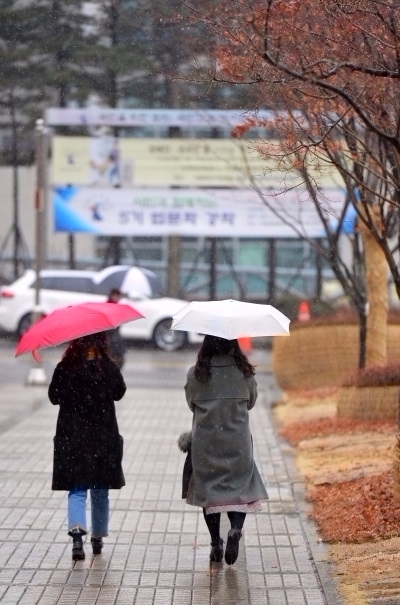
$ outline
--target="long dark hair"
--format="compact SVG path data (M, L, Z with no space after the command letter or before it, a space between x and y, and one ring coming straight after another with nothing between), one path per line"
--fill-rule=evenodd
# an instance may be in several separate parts
M237 367L245 377L249 377L255 374L255 368L250 363L247 357L241 350L237 339L229 340L215 336L206 335L198 354L194 371L194 375L196 379L202 382L207 382L211 377L211 359L217 355L229 355L235 359Z
M93 350L96 359L104 358L108 358L107 345L107 337L105 331L81 337L71 341L63 356L63 360L71 367L82 367L87 360L87 356L90 350Z

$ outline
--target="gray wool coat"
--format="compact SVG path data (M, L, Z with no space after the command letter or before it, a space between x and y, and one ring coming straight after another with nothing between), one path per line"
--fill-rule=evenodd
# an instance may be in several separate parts
M268 498L267 492L253 458L253 446L249 423L249 411L254 407L257 396L257 385L254 377L245 378L238 368L233 357L222 355L213 357L211 364L212 378L204 384L194 378L194 367L189 369L185 389L187 402L193 414L191 450L193 471L187 503L205 508L210 506L247 503Z

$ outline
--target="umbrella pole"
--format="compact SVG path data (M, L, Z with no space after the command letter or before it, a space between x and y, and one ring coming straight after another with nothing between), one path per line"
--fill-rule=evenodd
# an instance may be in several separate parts
M40 305L40 272L43 267L45 252L44 246L45 238L45 220L47 192L46 190L47 184L47 134L43 119L41 119L36 121L36 166L37 174L36 181L35 202L36 254L36 275L35 298L35 306L33 316L33 324L42 316ZM26 385L46 385L48 381L45 371L40 362L35 360L27 375L26 381Z

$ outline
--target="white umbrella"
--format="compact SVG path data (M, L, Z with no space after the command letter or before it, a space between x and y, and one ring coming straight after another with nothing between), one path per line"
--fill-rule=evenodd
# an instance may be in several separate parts
M189 303L174 315L171 329L176 330L188 331L217 336L230 340L242 337L256 337L282 335L289 336L290 319L274 307L270 305L247 303L233 300L203 302L197 301Z

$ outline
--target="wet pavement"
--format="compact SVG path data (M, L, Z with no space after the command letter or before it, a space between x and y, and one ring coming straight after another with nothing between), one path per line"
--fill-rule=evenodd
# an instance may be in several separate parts
M254 353L259 369L260 396L251 416L256 461L267 485L270 498L262 512L247 516L238 560L231 568L224 563L209 565L209 537L200 509L186 505L181 499L181 479L184 457L175 443L181 431L190 429L191 415L184 399L182 378L195 357L191 354L155 358L154 367L148 370L149 360L130 352L125 372L129 388L123 400L116 405L121 433L124 437L124 468L127 486L119 491L111 491L110 535L106 539L102 555L93 557L88 539L85 561L73 563L71 559L71 543L66 531L66 493L51 491L52 447L57 411L48 401L46 386L26 386L21 382L9 381L3 375L0 387L0 602L4 605L150 605L335 605L341 603L332 580L324 546L320 543L313 527L307 520L302 485L295 473L286 444L277 437L271 420L270 403L275 395L270 369L262 352ZM145 389L134 381L138 372L147 376L154 372ZM228 526L224 519L222 534L225 540ZM162 377L168 381L162 386Z

